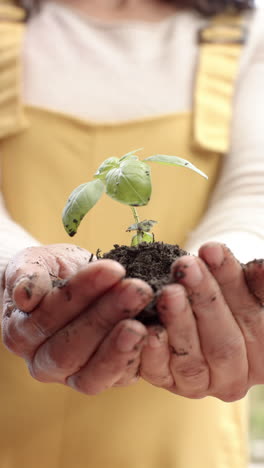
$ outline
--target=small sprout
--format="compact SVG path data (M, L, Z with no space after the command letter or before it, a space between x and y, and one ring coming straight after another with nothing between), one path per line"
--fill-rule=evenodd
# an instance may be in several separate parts
M136 223L132 225L127 228L127 232L136 231L138 232L132 237L131 244L131 246L136 246L143 242L152 243L154 242L154 234L150 232L155 224L157 223L157 221L151 220L144 220L144 221Z
M99 200L104 192L113 199L119 202L130 206L136 223L127 228L127 232L136 231L132 239L132 245L137 245L143 242L154 242L154 236L151 231L156 221L148 220L140 221L135 207L147 205L151 197L152 189L150 166L146 162L156 162L167 165L175 165L185 167L194 171L207 179L206 175L187 160L174 156L163 155L159 154L140 160L136 153L143 148L129 152L120 158L112 157L105 160L99 167L94 175L95 180L85 183L74 189L69 198L63 211L62 217L64 226L66 231L70 236L74 236L83 218Z
M149 243L153 243L154 241L154 234L149 232L139 231L132 237L131 244L131 246L137 246L143 242Z
M156 222L158 221L150 220L144 220L144 221L137 223L136 223L132 225L127 228L127 232L136 231L138 231L143 232L141 231L149 232L151 231L153 226L158 223Z

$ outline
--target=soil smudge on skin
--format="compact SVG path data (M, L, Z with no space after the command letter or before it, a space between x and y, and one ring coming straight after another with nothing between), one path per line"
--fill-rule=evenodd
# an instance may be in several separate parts
M32 289L31 285L26 285L28 286L24 286L24 290L27 298L28 300L31 299L32 295Z
M29 300L32 298L33 292L34 287L35 289L35 284L34 279L35 281L38 277L38 275L37 273L33 273L33 274L27 276L27 278L29 281L23 288L27 299Z
M64 289L65 296L67 301L71 301L72 299L72 294L69 288L70 287L65 287L68 285L69 279L63 279L55 276L55 275L51 275L53 276L52 282L52 286L53 288Z
M68 283L68 279L65 279L57 278L52 280L52 286L55 288L56 287L60 289L64 288L67 284Z
M176 350L174 347L170 346L169 345L171 353L179 357L184 356L185 356L189 355L188 351L184 350L185 349L180 349Z

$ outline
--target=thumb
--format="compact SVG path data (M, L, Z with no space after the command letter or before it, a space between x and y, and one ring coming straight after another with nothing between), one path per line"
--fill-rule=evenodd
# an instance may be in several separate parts
M17 308L27 313L32 312L46 294L53 288L54 284L58 285L60 282L65 283L65 280L73 275L90 261L92 256L88 251L79 247L69 244L54 244L49 246L33 247L27 248L16 255L8 264L5 274L5 287L4 302L14 302Z

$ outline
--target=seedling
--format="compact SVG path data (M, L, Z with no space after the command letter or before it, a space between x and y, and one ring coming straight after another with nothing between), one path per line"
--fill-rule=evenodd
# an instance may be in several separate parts
M128 227L127 231L136 231L132 238L131 245L136 246L143 242L149 243L154 241L154 236L151 231L156 221L152 220L148 220L140 221L136 208L147 205L151 197L152 189L151 174L151 170L147 162L155 162L166 165L182 166L192 170L204 177L207 178L205 174L188 161L179 157L157 154L140 160L136 153L143 148L125 154L122 158L112 157L105 160L99 167L94 176L94 180L82 184L73 190L67 202L62 215L64 227L66 231L71 237L75 235L80 224L85 215L89 212L102 196L104 192L110 197L115 200L131 207L135 223Z

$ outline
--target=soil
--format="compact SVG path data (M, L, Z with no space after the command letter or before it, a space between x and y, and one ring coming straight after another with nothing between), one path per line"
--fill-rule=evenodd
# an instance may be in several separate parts
M160 323L155 303L158 294L163 286L171 282L171 265L176 259L184 255L189 255L186 251L182 250L178 245L173 245L160 242L153 243L143 243L136 247L114 245L112 250L102 255L99 254L99 258L106 258L116 260L125 267L127 277L139 278L147 282L152 288L154 292L154 299L136 318L147 325Z

